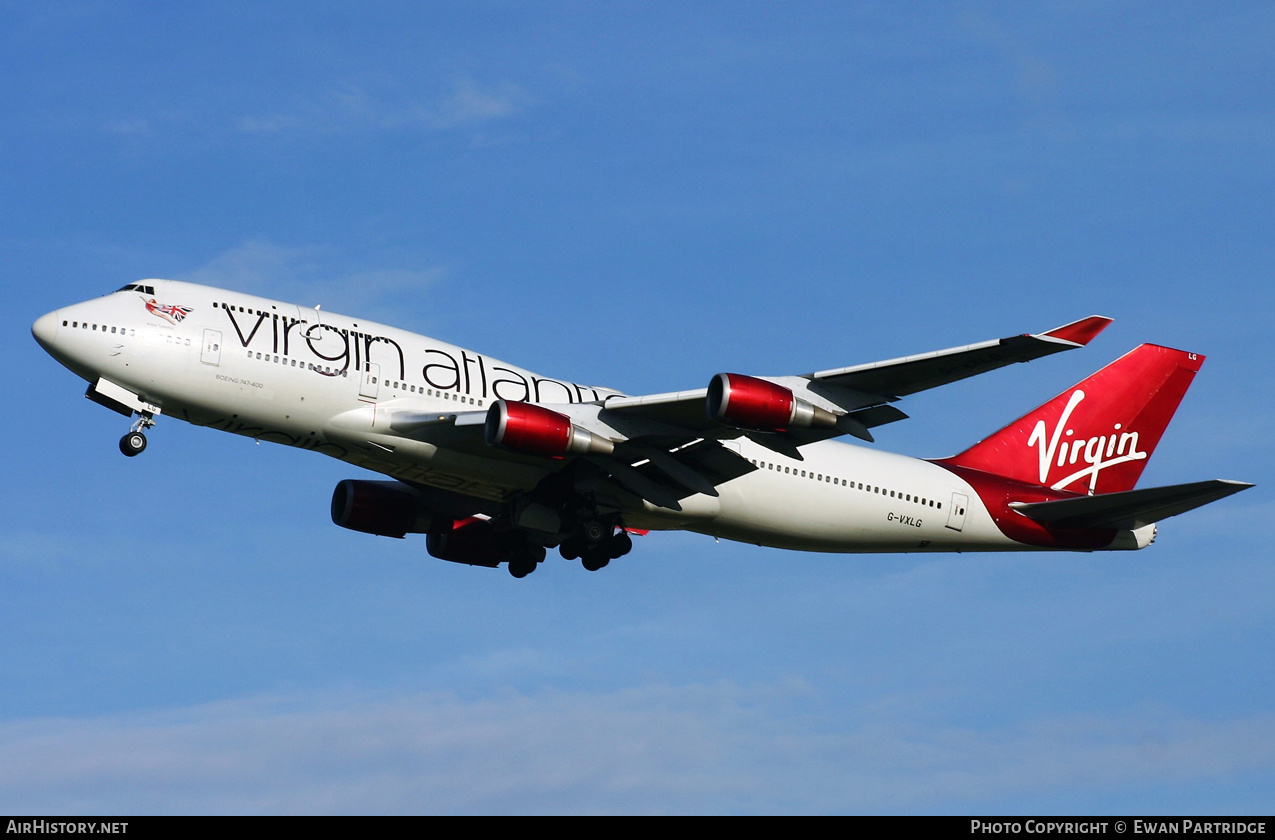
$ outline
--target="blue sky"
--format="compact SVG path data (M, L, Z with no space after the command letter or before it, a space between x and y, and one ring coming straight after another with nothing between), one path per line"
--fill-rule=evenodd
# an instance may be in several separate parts
M84 2L0 6L0 268L10 300L0 347L16 363L0 524L0 811L41 813L770 812L1269 813L1275 770L1271 521L1271 226L1275 201L1275 10L1268 4L409 3L188 5ZM835 556L764 550L687 534L654 534L597 575L553 558L529 579L433 560L422 544L343 532L327 520L331 487L358 470L318 456L161 420L145 456L127 461L115 449L126 422L82 398L83 383L43 354L28 333L39 314L152 275L205 282L383 320L557 376L641 393L703 386L719 370L786 375L1052 327L1095 312L1116 320L1090 347L907 399L908 421L880 430L877 446L923 457L952 454L1145 340L1209 356L1142 481L1145 485L1219 477L1258 481L1259 488L1162 525L1156 545L1138 554Z

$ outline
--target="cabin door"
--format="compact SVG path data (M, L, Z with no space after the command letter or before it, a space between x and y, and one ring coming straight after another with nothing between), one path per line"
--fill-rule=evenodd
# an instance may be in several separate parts
M222 334L219 330L205 329L203 332L203 342L200 359L202 363L214 366L219 366L220 354L222 338Z
M371 363L366 363L361 374L360 386L359 393L360 397L368 399L376 399L378 394L380 373L380 368L379 364Z
M966 509L968 505L968 498L965 494L953 492L951 499L948 518L946 525L947 528L957 531L961 531L965 522Z

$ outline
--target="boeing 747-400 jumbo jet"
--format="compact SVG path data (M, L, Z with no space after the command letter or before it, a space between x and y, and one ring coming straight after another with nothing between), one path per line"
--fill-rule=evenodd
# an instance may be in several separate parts
M448 561L507 569L518 578L533 572L551 547L592 571L631 551L633 533L677 529L778 548L827 552L997 551L1141 549L1154 541L1156 522L1253 486L1226 480L1133 489L1204 357L1146 343L957 456L926 461L833 440L846 435L871 443L871 428L906 417L894 404L902 397L1004 366L1083 346L1111 322L1096 315L1054 329L908 357L793 376L714 375L704 388L641 397L545 377L472 351L387 326L298 305L183 282L146 280L39 317L32 332L47 353L89 383L86 397L135 420L119 446L130 457L146 449L145 432L161 413L207 427L329 455L391 478L342 480L332 496L331 519L342 527L391 538L424 533L429 553Z

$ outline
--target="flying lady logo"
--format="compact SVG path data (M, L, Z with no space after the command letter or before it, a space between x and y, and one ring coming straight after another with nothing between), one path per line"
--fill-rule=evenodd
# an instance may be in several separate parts
M181 322L192 310L193 308L176 305L160 305L155 298L144 301L147 311L175 325Z
M1027 442L1028 447L1039 446L1039 479L1042 486L1049 483L1051 468L1072 465L1082 462L1087 465L1048 486L1058 491L1085 477L1089 478L1088 492L1092 494L1095 490L1098 477L1102 470L1124 463L1146 459L1149 454L1138 449L1138 433L1134 431L1121 431L1121 423L1114 424L1112 433L1093 436L1085 439L1065 440L1064 437L1073 437L1074 430L1067 427L1075 409L1085 398L1085 391L1077 389L1071 395L1051 434L1047 430L1044 420L1038 420Z

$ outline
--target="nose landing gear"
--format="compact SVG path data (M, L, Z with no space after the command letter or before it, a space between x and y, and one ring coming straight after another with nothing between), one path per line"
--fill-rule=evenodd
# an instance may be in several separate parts
M144 451L147 446L147 440L143 430L155 425L153 415L148 412L138 414L138 418L131 427L129 432L120 439L119 448L122 454L128 457L133 457Z

